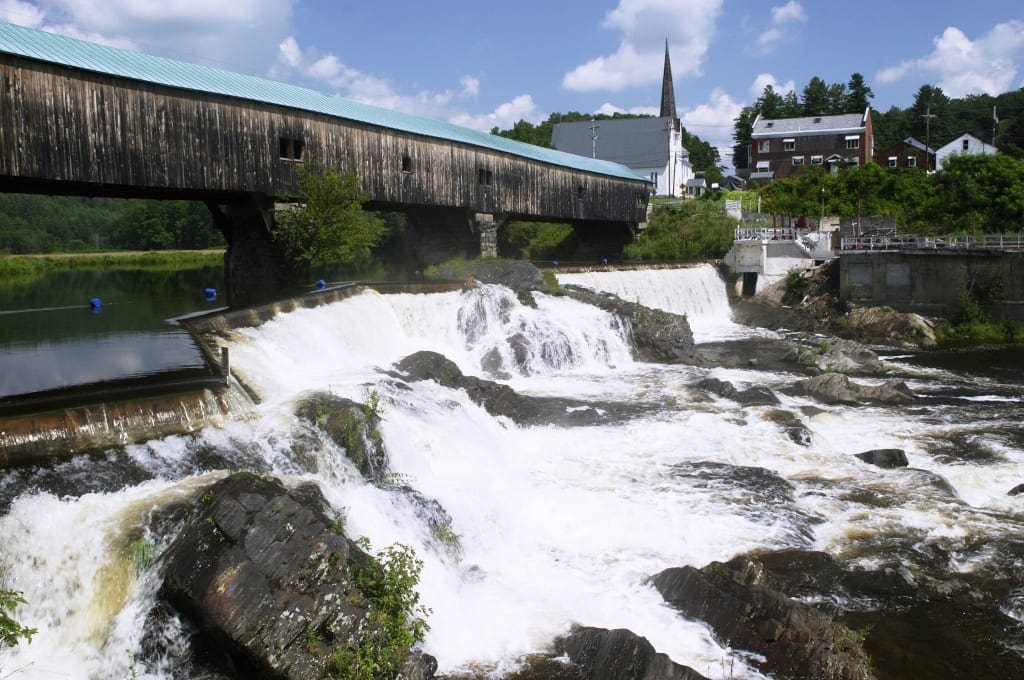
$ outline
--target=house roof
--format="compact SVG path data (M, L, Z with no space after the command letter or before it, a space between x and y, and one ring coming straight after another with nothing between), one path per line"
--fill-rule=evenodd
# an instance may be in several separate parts
M692 178L686 180L686 187L705 187L706 183L705 178L702 177L698 178Z
M625 118L559 123L554 126L551 144L558 150L589 157L596 151L597 158L618 163L634 169L664 167L669 159L668 129L672 126L672 118L657 117L653 118ZM596 147L592 136L595 132L597 136ZM596 124L598 128L592 132L591 127Z
M936 150L930 149L923 143L912 137L909 137L903 140L903 142L908 145L921 151L928 151L934 154Z
M866 128L866 121L867 111L863 113L799 117L795 118L769 119L758 116L753 125L752 132L752 138L779 137L788 135L829 134L863 132Z
M96 44L57 34L0 22L0 52L86 71L185 90L250 100L349 120L423 136L467 144L550 164L598 174L643 181L648 179L617 163L575 155L524 143L442 121L386 109L292 85L189 63Z

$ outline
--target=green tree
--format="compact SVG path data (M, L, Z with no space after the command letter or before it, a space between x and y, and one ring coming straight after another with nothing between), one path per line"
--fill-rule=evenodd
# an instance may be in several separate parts
M941 219L954 230L996 233L1019 230L1024 218L1024 161L1003 154L995 155L954 155L947 158L942 169L936 176L939 194L943 197Z
M744 107L734 122L733 141L733 164L735 168L750 168L750 148L753 123L757 114L755 109L751 107Z
M379 243L385 232L385 226L377 216L362 209L369 196L360 190L358 179L354 173L341 174L332 168L321 166L313 160L297 166L298 183L297 192L299 207L278 214L274 238L295 265L312 267L332 263L356 267L369 261L372 248Z
M801 100L804 115L821 115L830 112L829 88L825 81L815 75L808 83L803 90Z
M15 646L22 640L29 641L38 631L32 628L24 626L14 619L11 615L18 606L26 602L20 592L0 588L0 649Z
M665 261L698 260L723 257L731 246L737 222L725 214L723 201L687 201L682 206L658 207L653 210L647 227L636 241L626 246L623 253L628 260L639 256L646 261Z
M872 90L866 83L862 74L856 72L851 75L846 87L846 91L845 111L852 113L865 111L870 104L870 100L874 98L874 94Z

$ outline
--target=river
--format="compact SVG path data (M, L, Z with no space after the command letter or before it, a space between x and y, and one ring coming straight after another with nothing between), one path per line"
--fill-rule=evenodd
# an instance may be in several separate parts
M890 355L891 370L922 396L913 406L829 406L785 392L801 375L748 368L716 369L635 363L619 326L605 313L565 298L537 295L537 308L523 306L508 289L486 285L475 290L424 295L367 293L319 308L283 314L259 327L238 329L227 338L235 374L263 399L226 425L27 469L4 470L0 483L0 562L7 586L25 593L17 619L40 630L32 642L0 654L0 675L29 678L180 677L188 630L174 618L152 616L160 579L160 559L139 563L132 547L142 535L158 552L172 538L151 520L155 512L235 468L273 473L291 482L313 480L345 519L349 536L366 536L377 550L398 541L410 545L425 562L419 592L431 611L424 649L437 657L441 673L472 672L499 678L575 624L631 630L649 639L656 649L712 678L762 678L739 654L714 639L707 627L669 609L645 579L667 567L704 564L752 551L802 548L826 551L847 565L872 568L898 560L912 572L941 570L950 575L1020 573L1024 536L1024 501L1006 493L1024 480L1023 387L1018 350L1001 350L973 365L974 355ZM381 372L418 349L440 351L468 374L484 376L484 357L503 356L504 382L525 394L650 405L645 414L623 423L584 427L523 427L490 415L462 394L428 381L404 385ZM396 493L367 484L334 444L303 426L292 413L297 398L312 390L325 390L360 401L379 397L384 437L393 472L449 512L461 550L441 549L413 506ZM724 285L710 266L676 270L562 275L558 279L611 291L628 300L688 315L697 342L775 337L776 332L732 323ZM759 406L744 407L693 388L709 375L742 386L767 385L812 434L809 447L792 440ZM884 470L855 459L854 453L879 448L903 448L914 470ZM1017 589L997 603L1007 615L1024 621L1024 590ZM750 467L766 468L769 483L757 487L743 481ZM512 336L525 337L525 360L513 361Z

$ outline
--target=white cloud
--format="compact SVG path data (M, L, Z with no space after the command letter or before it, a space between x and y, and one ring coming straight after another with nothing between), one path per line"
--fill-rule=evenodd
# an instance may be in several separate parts
M606 102L593 112L597 114L609 115L620 114L647 115L656 116L660 114L660 107L646 106L637 106L625 109L608 102Z
M807 22L808 17L801 3L796 0L790 0L786 4L773 7L771 11L771 25L758 37L758 46L760 54L767 54L772 52L788 38L792 38L795 34L792 24Z
M876 75L876 79L884 83L895 82L913 73L934 79L947 95L954 97L980 93L995 95L1014 88L1020 58L1024 51L1024 21L1013 20L995 25L988 33L973 41L966 36L958 27L949 27L939 36L934 39L934 50L928 55L920 59L904 61L899 64L881 69Z
M0 14L13 22L103 44L131 49L242 72L263 73L275 57L275 48L290 30L293 0L50 0L43 2L0 0Z
M674 76L698 74L715 30L715 22L721 11L722 0L619 0L619 4L605 16L603 27L622 32L621 42L615 52L596 57L572 70L563 77L562 87L576 91L593 91L597 90L620 91L627 87L648 85L661 79L665 40L669 40Z
M502 129L509 129L519 120L524 119L535 124L541 122L546 116L539 113L531 95L524 94L516 97L509 102L501 104L492 113L475 115L467 113L459 113L449 117L449 122L458 125L483 131L488 131L495 127Z
M459 97L472 98L479 96L480 86L480 81L474 77L469 75L465 75L460 78L460 83L462 86L462 90Z
M722 88L715 88L710 95L708 101L691 109L684 110L680 116L682 124L690 132L718 148L721 159L728 166L731 162L734 121L743 107L743 103L735 100Z
M0 19L7 22L30 27L41 27L45 18L45 14L42 9L29 2L25 2L21 0L0 0Z
M751 100L757 100L761 95L767 85L771 85L776 92L783 95L795 90L795 80L790 80L784 83L779 83L771 73L762 73L755 77L748 91Z

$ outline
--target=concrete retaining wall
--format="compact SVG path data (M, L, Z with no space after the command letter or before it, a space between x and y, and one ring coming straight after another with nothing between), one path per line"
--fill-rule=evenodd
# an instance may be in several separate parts
M854 304L885 305L904 312L917 312L925 315L948 317L956 312L960 296L968 290L991 292L996 301L991 310L995 317L1024 322L1024 253L1007 251L953 251L932 250L919 252L843 253L840 257L840 298Z

